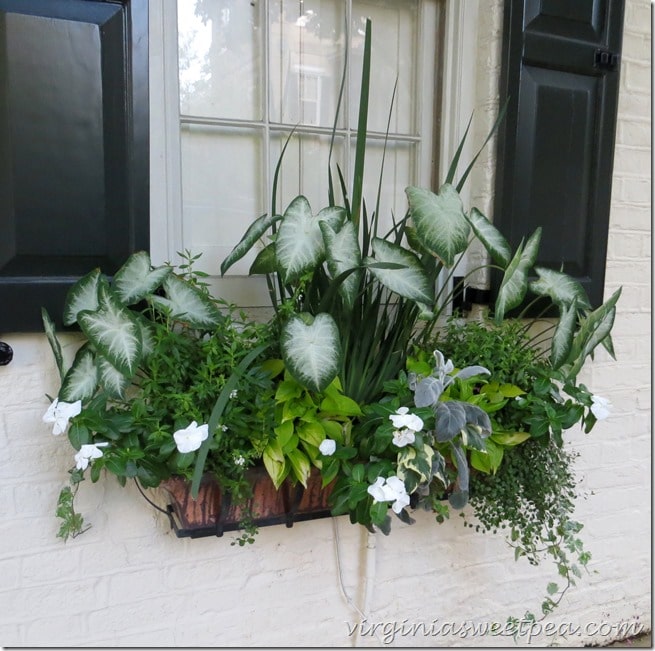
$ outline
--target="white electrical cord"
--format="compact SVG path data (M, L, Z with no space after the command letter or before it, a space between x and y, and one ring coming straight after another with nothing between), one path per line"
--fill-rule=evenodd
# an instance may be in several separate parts
M340 552L340 540L338 522L338 518L332 518L332 522L334 535L334 542L337 570L338 585L342 596L346 602L359 616L360 620L352 636L352 647L357 646L361 630L364 622L368 620L367 612L370 608L372 598L374 583L376 564L376 541L375 534L368 532L367 536L366 555L366 573L364 579L366 583L363 610L359 608L346 591L343 580L342 566ZM372 632L380 645L383 646L383 642L378 635L375 627Z

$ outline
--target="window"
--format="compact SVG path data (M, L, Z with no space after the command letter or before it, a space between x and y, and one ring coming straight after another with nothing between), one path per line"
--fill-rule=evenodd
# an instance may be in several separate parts
M203 254L200 267L214 276L251 221L269 211L274 169L288 135L294 130L284 158L278 189L277 211L283 210L296 194L306 194L315 212L327 204L328 152L348 44L348 69L332 157L332 169L338 164L350 185L354 154L365 21L370 16L373 26L372 80L364 196L369 210L373 210L394 83L398 80L386 151L380 215L390 223L392 214L403 215L406 208L405 187L410 183L434 187L438 181L437 168L450 158L470 116L473 82L466 93L459 92L473 76L476 12L457 3L440 0L189 0L151 5L151 159L152 193L151 232L153 260L175 260L175 252L186 248ZM231 269L231 277L215 281L217 294L245 306L269 305L264 282L246 277L253 255ZM442 108L438 85L442 75L453 82L445 104L452 116L444 122L445 134L436 128Z

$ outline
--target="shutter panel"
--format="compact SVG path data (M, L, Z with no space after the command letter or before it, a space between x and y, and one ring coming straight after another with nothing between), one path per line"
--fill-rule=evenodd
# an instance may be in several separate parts
M538 264L564 271L580 280L594 305L602 304L619 84L619 61L622 36L624 0L506 0L500 96L501 104L507 100L507 113L499 134L494 221L514 247L540 225L544 228Z
M148 179L147 0L98 1L92 0L0 0L0 331L42 331L40 308L44 305L58 324L67 290L75 280L97 266L112 274L132 251L148 247L149 224Z

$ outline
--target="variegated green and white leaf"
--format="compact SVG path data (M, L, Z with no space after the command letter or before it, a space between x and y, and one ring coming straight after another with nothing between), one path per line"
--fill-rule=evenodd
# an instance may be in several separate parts
M121 268L115 274L113 280L114 289L121 302L126 305L131 305L139 302L155 291L163 281L172 271L171 266L163 266L152 268L150 257L148 253L144 251L133 253Z
M78 313L82 311L95 311L98 307L98 291L101 275L100 269L96 268L77 281L68 291L65 303L63 315L63 321L64 325L71 325L76 323Z
M63 355L60 343L56 336L55 326L46 309L43 307L41 311L45 334L53 353L60 377L60 381L64 379L65 373Z
M105 390L115 397L123 397L125 390L130 385L131 378L126 376L114 367L108 360L103 357L98 357L98 365L100 381Z
M534 264L538 253L541 235L541 228L537 228L525 245L521 243L504 274L495 304L495 322L500 322L508 311L521 304L527 291L528 285L528 273Z
M580 283L570 276L564 273L543 267L534 267L539 279L530 283L530 288L535 294L543 296L549 296L557 305L569 305L575 302L582 308L591 308L586 292Z
M433 288L417 256L412 252L400 246L375 237L372 241L372 247L375 259L368 258L365 263L376 279L390 290L404 297L422 304L431 305L434 300ZM398 268L385 268L374 263L390 264Z
M154 351L155 347L154 335L153 332L151 322L140 313L133 313L133 315L136 319L137 324L140 330L140 334L142 345L141 353L144 358L149 355Z
M154 296L150 299L155 306L164 308L171 318L188 323L191 327L201 329L210 329L216 326L223 318L218 308L209 296L183 279L173 274L166 278L163 285L167 298Z
M416 236L423 247L441 259L446 266L452 266L456 256L467 248L470 229L469 224L464 213L461 198L453 186L449 184L444 184L437 195L426 189L414 187L406 188L412 218Z
M598 345L602 343L610 333L613 325L616 313L616 304L621 293L621 287L606 302L587 316L584 320L574 340L569 359L572 365L569 375L575 377L582 368L586 359Z
M348 220L337 233L327 221L321 221L320 226L326 250L328 270L333 280L345 272L361 265L361 253L356 230L354 224ZM347 306L352 307L359 289L362 273L361 269L358 269L344 279L339 288L339 292Z
M318 219L312 215L310 204L304 196L298 196L290 204L286 210L278 232L275 244L276 258L283 282L291 282L296 279L306 270L319 263L324 254L324 247Z
M131 378L134 374L141 359L142 347L141 330L131 312L123 306L119 302L108 289L101 287L99 293L99 309L93 312L87 311L80 312L78 319L80 325L85 335L100 354L107 358L114 367Z
M503 267L507 266L511 259L511 249L507 241L504 237L487 218L474 206L467 217L468 221L477 237L482 243L495 262Z
M281 345L285 366L297 381L312 390L319 392L325 389L336 376L339 370L341 361L341 346L338 328L333 318L324 312L313 318L308 315L292 317L283 327L281 341Z
M561 367L567 360L569 356L573 342L577 320L577 304L575 300L571 303L566 305L562 308L559 321L555 330L551 344L551 356L550 354L551 365L556 369Z
M59 394L60 399L67 402L74 402L78 400L85 400L93 396L96 390L98 383L98 371L92 349L88 344L84 344L77 352L73 362L63 381Z
M240 241L226 258L221 265L221 275L224 275L231 266L245 255L273 224L282 219L281 215L262 215L251 224Z

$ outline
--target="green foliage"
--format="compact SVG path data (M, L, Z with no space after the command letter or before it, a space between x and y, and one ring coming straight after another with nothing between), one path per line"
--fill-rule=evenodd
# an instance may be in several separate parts
M74 499L78 489L78 485L83 478L77 471L71 471L70 485L61 489L58 499L56 511L56 516L62 520L57 536L67 541L69 537L74 538L88 530L90 525L84 526L84 520L82 515L77 513L74 508Z
M554 563L564 587L554 582L548 584L541 612L545 615L553 611L568 589L581 575L580 569L586 566L590 557L578 535L583 526L572 518L577 494L577 483L572 465L577 455L558 446L534 440L529 441L506 452L504 462L494 477L481 474L471 476L471 501L477 524L464 519L467 526L482 532L495 532L499 530L506 532L509 543L515 550L515 559L524 557L535 566L548 557Z

